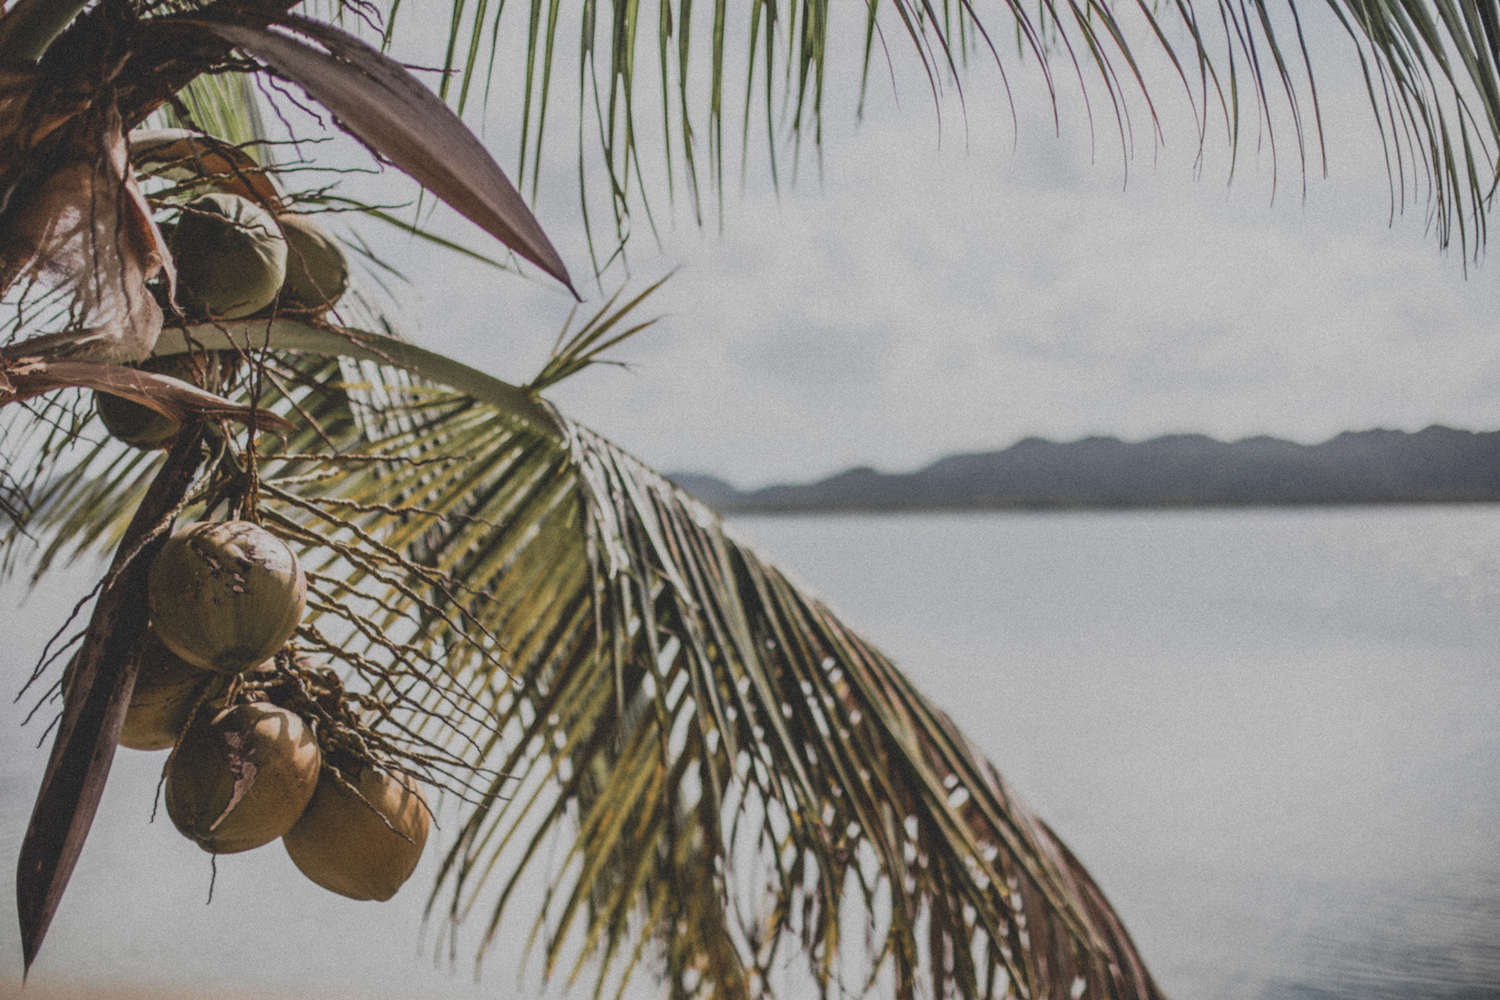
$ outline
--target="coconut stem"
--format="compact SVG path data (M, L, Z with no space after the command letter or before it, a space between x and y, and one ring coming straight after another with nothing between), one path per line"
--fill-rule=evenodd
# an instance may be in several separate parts
M138 664L137 653L147 630L146 579L152 559L171 532L160 530L187 495L202 457L202 420L187 424L127 527L108 578L111 582L99 596L79 655L70 698L66 702L51 755L20 853L15 883L25 969L28 973L77 861L103 791L134 686Z

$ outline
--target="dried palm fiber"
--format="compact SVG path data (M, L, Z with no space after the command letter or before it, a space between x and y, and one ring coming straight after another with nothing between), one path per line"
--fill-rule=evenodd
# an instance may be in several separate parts
M118 111L111 104L75 124L73 137L53 158L35 184L16 187L10 207L0 218L0 294L19 281L71 291L66 328L5 347L0 357L9 360L37 357L119 363L145 358L156 343L164 313L144 283L165 271L174 280L170 255L131 170L123 126Z
M293 429L288 421L264 409L239 405L180 379L119 364L88 361L23 358L8 368L0 357L0 405L37 396L67 386L75 386L113 395L146 406L179 423L196 414L225 417L265 428Z
M0 67L0 177L10 173L13 149L7 138L19 134L23 111L37 81L38 73L30 68ZM0 197L0 212L4 211L6 199Z
M220 138L179 128L168 129L137 129L128 134L131 158L138 168L155 176L178 182L211 181L213 189L251 199L276 216L286 209L267 171L246 151Z
M181 422L154 408L105 391L99 391L95 397L95 406L102 423L112 436L134 447L150 450L169 445L181 428ZM161 359L151 358L141 363L140 370L160 374L165 374L192 384L199 364L192 355L184 354Z

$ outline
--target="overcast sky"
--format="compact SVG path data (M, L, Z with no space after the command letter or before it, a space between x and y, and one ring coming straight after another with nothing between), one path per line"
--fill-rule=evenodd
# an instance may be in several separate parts
M939 119L922 73L893 36L896 87L878 70L864 122L855 121L858 36L836 52L825 113L822 181L805 149L800 179L771 190L762 142L752 140L747 190L729 183L723 232L694 225L682 198L669 210L660 176L660 142L641 141L662 242L659 249L639 213L629 258L632 290L678 268L653 303L662 322L616 352L631 368L590 370L550 394L563 408L663 470L712 472L744 487L827 475L854 464L906 471L954 451L1001 448L1028 434L1060 439L1103 433L1134 439L1170 432L1203 432L1230 439L1264 432L1307 442L1373 426L1417 430L1431 423L1493 430L1500 397L1493 318L1500 313L1493 265L1465 268L1461 251L1439 252L1421 196L1389 225L1391 198L1378 137L1351 47L1321 8L1306 12L1322 106L1329 179L1311 151L1305 191L1284 102L1277 99L1278 160L1247 115L1232 184L1222 122L1212 121L1200 178L1192 114L1180 84L1158 73L1154 87L1166 144L1153 146L1143 104L1134 106L1135 153L1126 170L1102 90L1094 87L1094 149L1075 83L1061 76L1061 137L1054 135L1049 104L1031 65L1008 61L1020 128L1013 129L1000 76L980 61L959 103L950 87ZM572 301L552 284L514 279L396 238L383 243L415 280L399 290L403 319L416 339L505 377L524 381L540 364ZM602 297L592 278L576 197L576 132L568 89L552 108L551 166L537 212L594 309ZM485 135L508 171L515 162L515 109L498 86ZM660 117L657 93L645 87L639 110L643 130ZM738 122L743 80L731 78L729 120Z

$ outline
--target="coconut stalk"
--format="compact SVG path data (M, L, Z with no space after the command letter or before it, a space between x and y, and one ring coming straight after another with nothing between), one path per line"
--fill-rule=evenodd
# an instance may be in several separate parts
M134 687L138 666L137 654L148 627L146 575L153 558L169 536L163 525L186 497L201 459L202 420L186 426L134 515L117 550L103 591L98 598L78 659L71 697L66 701L51 754L20 852L16 880L17 900L25 973L29 973L82 849L103 792Z
M282 317L273 319L219 321L163 330L153 354L160 357L189 353L195 349L215 351L248 351L258 349L341 357L400 368L420 377L449 387L496 408L555 439L562 440L567 435L562 423L548 405L531 391L414 344L372 332Z

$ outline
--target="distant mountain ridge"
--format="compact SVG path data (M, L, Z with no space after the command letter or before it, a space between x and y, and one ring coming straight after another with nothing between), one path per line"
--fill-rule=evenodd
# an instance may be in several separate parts
M1031 437L1000 451L948 456L912 473L886 474L867 467L854 468L818 482L741 491L715 477L684 473L670 478L716 508L724 512L875 511L950 509L1027 509L1465 502L1500 500L1500 432L1471 432L1433 425L1417 433L1382 430L1348 432L1311 446L1262 435L1226 443L1200 434L1168 435L1133 444L1111 437L1089 437L1064 444Z

